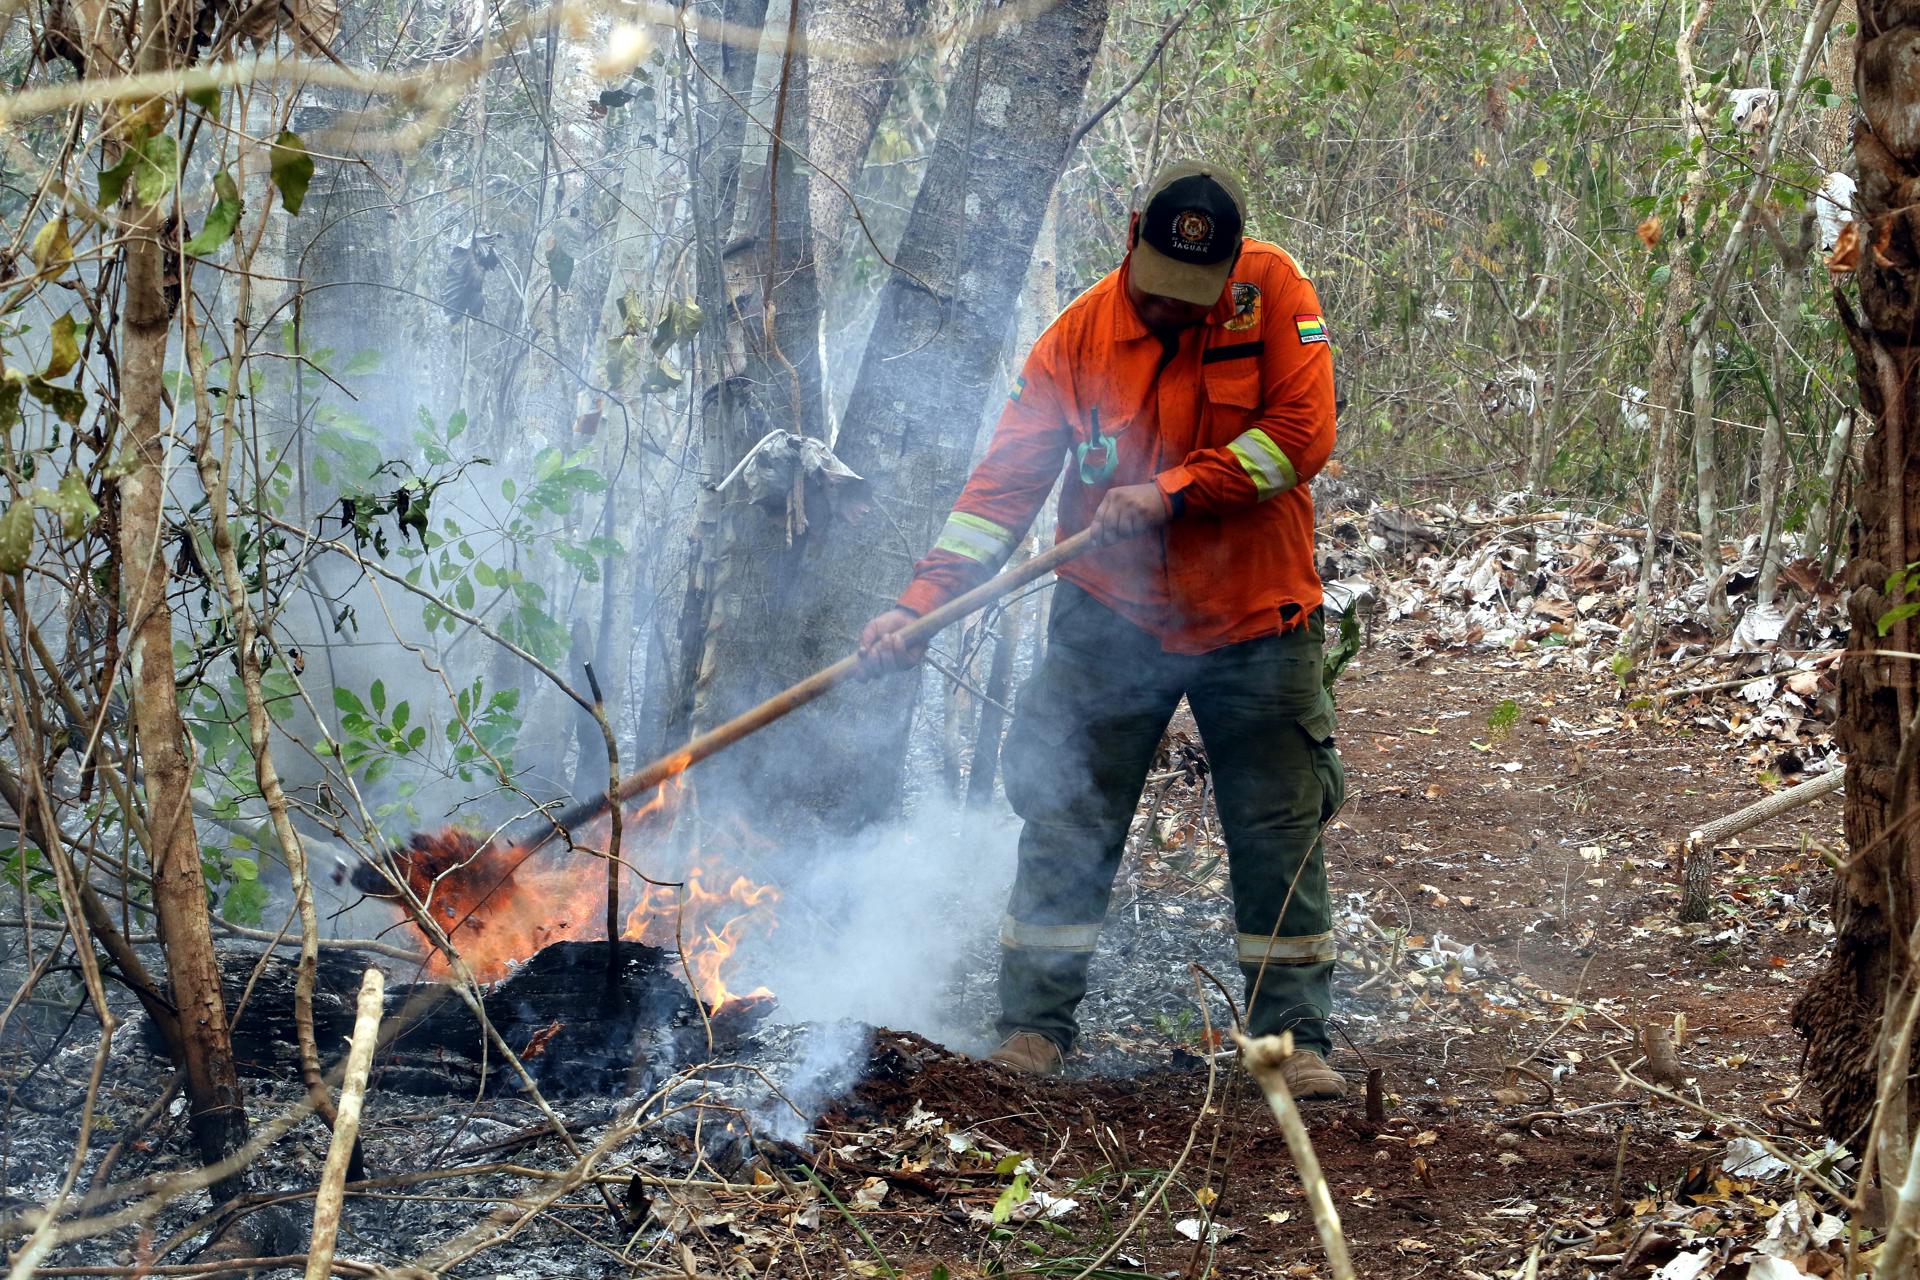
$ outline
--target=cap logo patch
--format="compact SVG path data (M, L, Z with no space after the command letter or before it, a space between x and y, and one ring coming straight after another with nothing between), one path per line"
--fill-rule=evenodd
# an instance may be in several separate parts
M1192 252L1205 252L1210 249L1214 233L1214 221L1206 212L1195 209L1187 209L1175 215L1171 228L1174 248Z

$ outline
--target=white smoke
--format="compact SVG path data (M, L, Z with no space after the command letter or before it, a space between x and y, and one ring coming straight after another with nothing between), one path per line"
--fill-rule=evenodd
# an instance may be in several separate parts
M950 990L965 966L997 932L1014 868L1018 823L1002 804L982 813L943 802L923 801L911 817L783 859L778 930L742 957L754 981L764 982L777 993L782 1018L815 1023L846 1019L915 1032L956 1047L977 1044L989 1030L957 1018Z

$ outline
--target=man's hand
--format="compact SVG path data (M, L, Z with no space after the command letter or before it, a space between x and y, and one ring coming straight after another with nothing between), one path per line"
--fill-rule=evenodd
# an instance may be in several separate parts
M1167 523L1171 517L1170 505L1154 483L1144 483L1111 489L1104 496L1094 515L1091 527L1095 546L1103 547L1132 538Z
M921 662L927 647L925 643L910 647L903 643L899 632L917 620L917 616L908 609L894 608L872 619L862 629L859 639L860 678L871 679L886 673L910 668Z

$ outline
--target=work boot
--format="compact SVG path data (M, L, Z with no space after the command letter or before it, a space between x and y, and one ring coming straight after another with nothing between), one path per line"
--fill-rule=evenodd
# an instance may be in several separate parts
M1321 1054L1312 1050L1296 1050L1281 1063L1279 1072L1296 1101L1334 1100L1343 1098L1348 1090L1345 1079L1329 1065Z
M1059 1074L1063 1068L1064 1056L1059 1047L1045 1035L1031 1031L1017 1031L1009 1035L989 1056L987 1060L1026 1074L1049 1076Z

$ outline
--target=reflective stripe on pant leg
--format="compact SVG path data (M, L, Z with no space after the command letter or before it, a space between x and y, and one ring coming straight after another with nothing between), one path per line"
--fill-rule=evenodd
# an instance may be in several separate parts
M1335 959L1334 935L1330 931L1303 936L1271 936L1243 933L1236 934L1239 961L1244 964L1294 964L1328 962Z
M1003 917L1001 933L1001 946L1012 949L1028 949L1076 952L1091 952L1096 949L1102 926L1100 921L1076 924L1046 924L1023 922L1008 914Z

